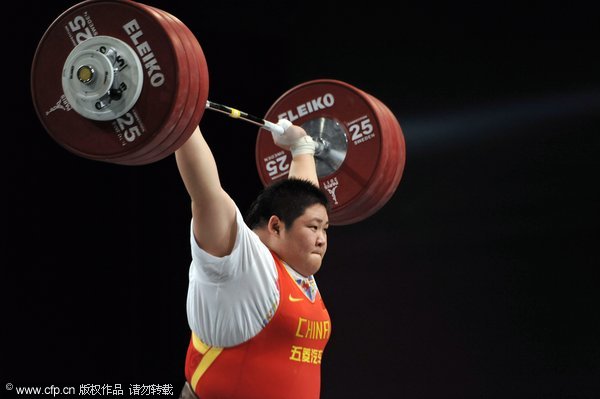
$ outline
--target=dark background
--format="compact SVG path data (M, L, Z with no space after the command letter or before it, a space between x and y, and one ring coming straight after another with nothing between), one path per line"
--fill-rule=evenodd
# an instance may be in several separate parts
M600 68L596 14L573 3L568 6L433 6L368 2L353 5L328 2L283 3L262 1L243 3L147 1L179 18L195 33L207 57L210 79L210 99L260 116L288 89L307 80L330 77L355 85L386 103L400 121L407 144L407 162L402 180L392 199L375 215L357 224L330 228L328 256L317 280L333 320L334 332L324 356L322 398L600 398L600 332L598 310L598 161L600 117ZM189 202L172 156L151 165L132 167L97 162L72 155L54 142L41 126L32 105L29 84L30 65L38 42L55 18L76 2L13 3L5 14L5 80L2 231L2 353L0 397L6 394L4 384L173 384L179 391L189 335L185 311L189 260ZM200 124L217 158L223 185L243 211L262 186L254 164L255 126L207 112Z

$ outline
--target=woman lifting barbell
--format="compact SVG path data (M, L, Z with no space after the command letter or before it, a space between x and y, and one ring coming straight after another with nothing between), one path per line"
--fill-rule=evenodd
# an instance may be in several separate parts
M319 270L327 248L328 200L319 188L314 157L315 144L303 129L283 119L278 124L286 128L283 135L273 133L274 142L283 149L291 151L292 159L288 178L267 186L254 202L244 220L234 201L221 187L216 164L208 145L198 128L175 154L179 171L192 200L192 220L191 233L192 259L187 304L188 319L192 332L185 365L186 384L181 397L220 398L318 398L320 391L320 368L323 352L331 333L331 322L320 295L313 275Z
M327 226L358 222L375 213L390 199L401 179L405 161L405 143L400 125L389 109L378 99L342 81L322 79L303 83L287 91L273 105L263 119L208 101L208 70L202 49L191 31L172 14L134 1L85 1L64 12L45 33L35 53L31 75L33 103L42 125L59 144L74 154L94 160L125 165L143 165L161 160L174 153L182 180L193 202L190 241L192 251L187 306L191 335L185 365L186 382L181 394L184 398L319 398L322 355L333 328L314 278L327 251ZM216 110L261 126L256 140L256 165L264 187L244 219L234 201L221 187L217 166L198 125L205 109Z

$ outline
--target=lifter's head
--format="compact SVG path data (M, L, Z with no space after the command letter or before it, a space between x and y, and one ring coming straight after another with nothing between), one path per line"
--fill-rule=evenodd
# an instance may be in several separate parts
M329 226L328 215L328 200L324 193L316 186L308 181L291 178L278 181L266 187L252 204L246 216L246 222L250 228L254 230L265 244L298 272L305 275L314 274L320 267L327 245L326 230Z

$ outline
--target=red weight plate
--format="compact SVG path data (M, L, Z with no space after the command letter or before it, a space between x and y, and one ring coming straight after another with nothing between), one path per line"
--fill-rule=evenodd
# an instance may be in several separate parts
M187 45L187 55L190 63L189 68L190 73L197 82L191 84L190 91L194 91L196 95L196 101L189 105L188 113L190 113L187 125L182 125L181 133L176 135L177 139L163 153L159 154L156 160L162 159L172 153L187 141L200 122L205 110L208 98L209 82L207 62L202 49L197 39L187 26L174 16L164 11L160 10L165 16L171 20L175 28Z
M384 104L373 96L369 96L375 108L382 127L383 140L385 144L381 157L380 167L375 178L369 182L369 186L363 195L343 210L333 215L338 224L350 224L363 220L372 215L384 206L389 200L396 190L402 175L405 163L405 141L400 126L396 118Z
M369 212L373 214L386 204L395 192L401 180L406 162L406 152L404 136L400 125L396 117L384 103L373 97L376 103L378 103L382 110L382 118L388 126L386 130L389 134L389 145L386 150L389 154L390 163L386 168L385 181L383 193L377 197L379 200L373 203Z
M185 96L185 101L181 101L181 106L176 109L170 120L172 123L168 126L164 126L168 133L161 137L159 142L149 150L135 154L135 156L129 156L124 163L128 165L141 165L159 161L175 151L174 145L186 131L191 118L194 113L198 97L198 90L200 79L199 74L195 73L197 68L195 60L192 54L193 48L189 40L188 36L181 33L178 24L172 19L168 13L156 8L140 4L161 23L172 39L178 55L185 61L180 70L181 93Z
M389 149L390 145L389 132L389 127L386 120L382 117L380 107L372 99L372 97L364 93L368 101L375 111L376 117L381 128L381 132L382 150L379 157L377 165L372 177L365 186L360 196L358 196L345 207L334 212L330 215L330 219L333 219L333 224L339 225L344 224L349 224L365 218L371 214L370 209L374 206L378 199L382 194L383 187L387 184L386 177L390 160L390 154Z
M58 17L46 31L38 45L32 64L31 87L34 105L40 121L51 136L67 150L84 157L108 162L119 161L151 144L169 123L174 109L181 101L179 71L180 67L172 41L162 25L148 12L132 1L102 1L88 0L73 6ZM138 100L129 112L113 121L100 122L85 118L74 111L64 95L61 82L62 69L65 61L73 48L81 42L99 35L107 36L120 40L130 46L140 57L144 70L143 88Z
M186 110L190 103L190 95L196 97L190 92L189 88L192 77L188 70L189 66L189 62L186 53L186 46L177 32L172 25L170 20L166 19L159 10L140 3L135 3L141 8L155 19L163 28L173 44L174 56L176 58L178 67L178 94L177 99L174 104L166 104L166 106L171 106L170 115L163 126L160 133L156 135L151 142L143 148L137 151L128 153L125 158L111 160L112 162L129 165L140 165L155 162L161 155L177 137L180 133L181 126L186 119Z
M180 33L181 32L188 36L190 44L192 45L191 53L195 61L196 69L192 69L192 74L197 74L200 80L199 83L199 90L197 102L194 112L189 125L185 132L175 144L175 149L176 149L183 145L192 134L201 121L205 110L209 95L209 73L206 58L201 46L196 37L186 25L174 16L169 14L173 20L179 24Z
M383 149L381 124L373 103L365 93L346 83L337 80L321 79L304 83L291 89L279 98L266 114L265 119L273 121L283 118L290 119L294 124L301 125L315 118L325 118L338 121L343 128L348 144L345 158L340 168L326 176L319 176L320 185L329 195L331 202L330 223L335 224L342 224L344 220L337 220L335 215L365 195L369 194L369 182L377 177ZM287 177L291 155L274 144L271 137L262 130L257 138L256 151L256 159L259 176L265 186L278 179Z

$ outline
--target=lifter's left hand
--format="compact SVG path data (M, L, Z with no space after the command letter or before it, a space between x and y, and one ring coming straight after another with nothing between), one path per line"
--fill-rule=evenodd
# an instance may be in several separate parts
M280 119L277 124L284 129L284 133L280 134L273 132L272 134L274 142L276 145L285 150L290 150L290 147L299 141L301 141L303 137L308 136L305 130L299 126L292 124L289 120L285 119Z
M293 124L287 120L282 119L277 122L284 130L284 134L272 133L274 142L276 145L285 150L290 150L292 157L288 177L292 177L309 181L317 187L319 187L319 182L316 170L316 162L314 157L316 149L316 145L311 136L301 127Z

